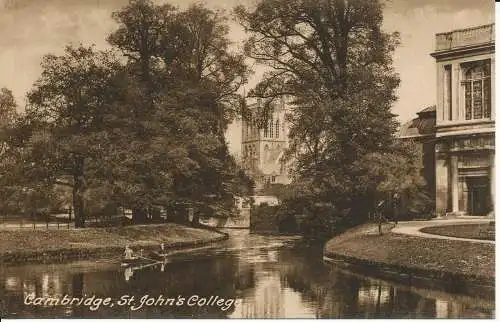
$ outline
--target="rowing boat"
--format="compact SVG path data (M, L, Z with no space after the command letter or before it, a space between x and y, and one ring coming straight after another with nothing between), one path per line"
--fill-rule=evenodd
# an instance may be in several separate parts
M130 266L137 266L152 263L157 261L152 259L141 257L132 257L134 258L124 259L122 261L121 266L127 267Z
M128 266L133 265L139 265L151 263L156 262L160 262L164 260L165 256L156 252L153 252L143 256L141 255L135 255L131 258L127 259L126 258L122 260L122 267L124 263Z

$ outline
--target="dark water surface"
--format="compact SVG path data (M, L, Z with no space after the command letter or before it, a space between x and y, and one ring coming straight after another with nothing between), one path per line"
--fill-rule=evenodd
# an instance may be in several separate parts
M216 318L452 318L492 318L494 314L494 301L438 291L405 286L351 273L322 262L321 247L293 247L296 242L288 237L262 236L250 235L245 231L233 231L231 239L216 246L207 247L186 253L174 255L166 265L155 265L132 271L120 267L118 259L47 265L0 266L0 308L3 317L18 318L71 317L100 318L186 318L193 317ZM107 305L102 304L96 309L91 309L83 304L45 305L24 304L37 298L62 300L66 294L67 298L99 299L112 298Z

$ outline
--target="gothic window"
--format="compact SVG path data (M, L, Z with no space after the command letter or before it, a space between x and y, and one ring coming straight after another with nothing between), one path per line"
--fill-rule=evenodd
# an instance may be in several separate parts
M272 138L274 134L273 125L273 120L271 117L269 124L269 136Z
M464 92L465 108L465 120L490 118L491 114L491 105L490 101L491 97L490 66L490 61L486 60L466 65L464 71L464 79L462 82Z
M280 124L279 123L279 119L277 119L276 122L276 130L275 137L278 138L279 138L279 128Z
M266 126L264 126L264 137L267 138L268 134L268 127Z

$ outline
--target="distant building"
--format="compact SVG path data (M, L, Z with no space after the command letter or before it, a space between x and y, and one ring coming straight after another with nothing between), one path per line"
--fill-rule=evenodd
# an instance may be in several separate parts
M436 176L436 212L440 215L452 214L485 215L493 213L495 189L494 141L495 121L495 96L493 91L495 63L494 24L487 25L436 34L436 50L430 55L436 59L437 75L436 128L435 134L436 142L435 150Z
M286 107L283 101L274 105L265 126L258 127L259 112L262 107L259 100L258 102L249 106L250 113L242 122L242 163L243 169L255 180L257 191L267 184L288 184L290 181L288 174L287 164L284 161L284 153L288 146L288 125L285 119Z
M420 152L421 175L426 181L427 192L433 199L435 195L435 136L436 114L436 106L434 105L426 108L417 113L418 117L411 120L401 126L397 135L399 139L412 140L417 144Z

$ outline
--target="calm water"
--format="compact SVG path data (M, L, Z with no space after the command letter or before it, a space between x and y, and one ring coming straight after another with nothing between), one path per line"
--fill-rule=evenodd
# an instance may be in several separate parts
M173 255L171 261L165 265L156 265L133 271L121 268L117 259L52 265L33 265L0 267L0 295L2 316L25 318L35 317L140 318L204 317L209 318L416 318L492 318L494 314L494 301L439 291L407 287L351 273L322 262L321 247L297 248L293 240L285 237L266 237L251 235L243 231L233 231L231 239L215 247L208 247L185 254ZM25 299L44 298L61 299L65 296L85 299L113 297L109 305L102 305L93 311L84 305L24 305ZM128 296L124 302L135 296L129 304L118 301L124 296ZM187 301L178 305L173 302L181 298Z

